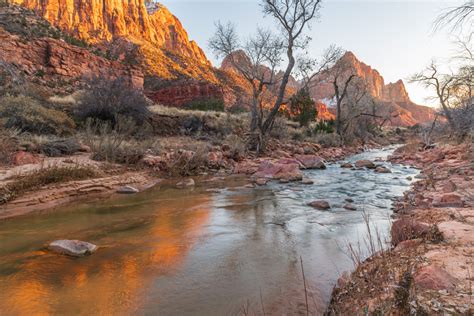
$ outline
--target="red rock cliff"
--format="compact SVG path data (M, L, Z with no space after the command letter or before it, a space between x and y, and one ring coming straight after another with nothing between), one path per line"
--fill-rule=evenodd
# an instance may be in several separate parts
M31 9L54 25L71 34L92 44L97 44L103 41L110 41L117 37L125 37L134 41L145 41L183 56L191 58L197 62L208 65L209 63L204 53L194 41L190 41L187 33L180 22L167 8L160 4L154 4L147 7L144 0L124 0L120 1L110 0L12 0L13 3L19 4Z

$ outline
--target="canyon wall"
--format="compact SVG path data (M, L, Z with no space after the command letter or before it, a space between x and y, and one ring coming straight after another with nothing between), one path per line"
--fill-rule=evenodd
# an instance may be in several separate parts
M110 42L115 38L124 37L134 41L143 41L151 43L157 47L166 49L182 56L192 58L195 62L208 65L210 64L201 48L193 41L189 40L188 35L181 23L167 8L160 4L145 5L145 0L124 0L120 1L110 0L87 0L83 1L69 0L12 0L12 2L33 10L40 16L46 19L53 25L70 34L91 44L98 44L104 41Z

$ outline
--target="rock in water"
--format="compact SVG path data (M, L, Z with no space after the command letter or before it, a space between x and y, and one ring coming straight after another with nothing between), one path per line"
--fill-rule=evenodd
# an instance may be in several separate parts
M118 189L117 189L116 193L123 194L134 194L139 192L139 190L131 186L127 186L129 185L125 186L124 186Z
M376 167L374 163L372 161L368 160L360 160L356 162L355 165L358 168L365 168L363 167L370 169L375 169Z
M94 253L98 248L98 246L87 242L76 240L57 240L49 243L48 249L56 253L63 254L75 257L82 257Z
M177 188L182 188L191 187L195 185L195 181L191 178L180 181L176 185Z
M349 169L353 168L353 165L352 164L347 162L348 163L344 163L340 165L341 168L345 168Z
M378 166L377 168L376 166L375 172L378 173L392 173L392 171L386 167L382 166Z
M357 207L352 204L348 203L349 204L345 204L343 207L344 209L353 211L357 210Z
M303 165L304 169L326 169L326 166L323 159L321 157L313 155L295 155L296 160L300 162Z
M331 208L329 203L326 201L322 200L318 200L316 201L315 201L308 203L308 205L314 208L322 210L326 210Z

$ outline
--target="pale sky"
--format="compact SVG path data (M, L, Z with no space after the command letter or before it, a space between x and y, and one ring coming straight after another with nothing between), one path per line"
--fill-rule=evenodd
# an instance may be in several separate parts
M414 73L421 70L434 58L443 62L451 56L454 50L452 43L453 36L446 30L433 33L433 22L442 10L464 2L453 0L448 1L436 0L400 0L396 1L382 0L325 0L320 13L321 17L307 34L313 38L308 52L316 57L331 44L335 44L347 50L353 51L360 60L378 70L385 79L386 83L403 79L412 100L417 103L428 105L430 101L425 100L431 93L416 84L408 84L406 79ZM220 64L208 47L208 41L215 31L214 23L219 20L223 22L232 21L237 27L238 31L244 38L253 32L257 26L270 28L275 27L272 18L264 18L258 0L161 0L180 20L189 34L200 46L214 65L219 66Z

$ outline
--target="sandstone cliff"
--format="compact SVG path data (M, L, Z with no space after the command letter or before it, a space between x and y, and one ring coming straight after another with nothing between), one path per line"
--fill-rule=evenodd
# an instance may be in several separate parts
M190 41L181 23L167 8L160 4L154 4L147 7L144 0L125 0L121 1L105 0L87 0L83 1L67 0L12 0L12 2L31 9L54 25L74 36L93 44L98 44L104 41L111 42L114 38L123 37L136 41L145 41L183 56L192 58L195 62L210 65L204 53L194 41Z
M0 68L7 71L10 78L13 74L19 82L28 82L47 87L55 93L70 92L79 87L85 78L97 75L113 79L120 77L125 78L138 89L143 89L144 75L140 69L123 63L105 58L90 48L80 46L80 42L71 41L68 37L53 27L46 21L28 10L18 6L0 7Z
M70 36L86 43L112 62L119 61L122 65L117 68L139 68L143 74L142 80L145 94L155 101L167 105L180 106L193 100L202 98L217 99L223 99L221 91L223 87L214 69L199 46L195 42L190 40L180 21L163 5L155 3L146 4L144 0L86 0L82 1L68 0L12 0L12 2L30 9Z

